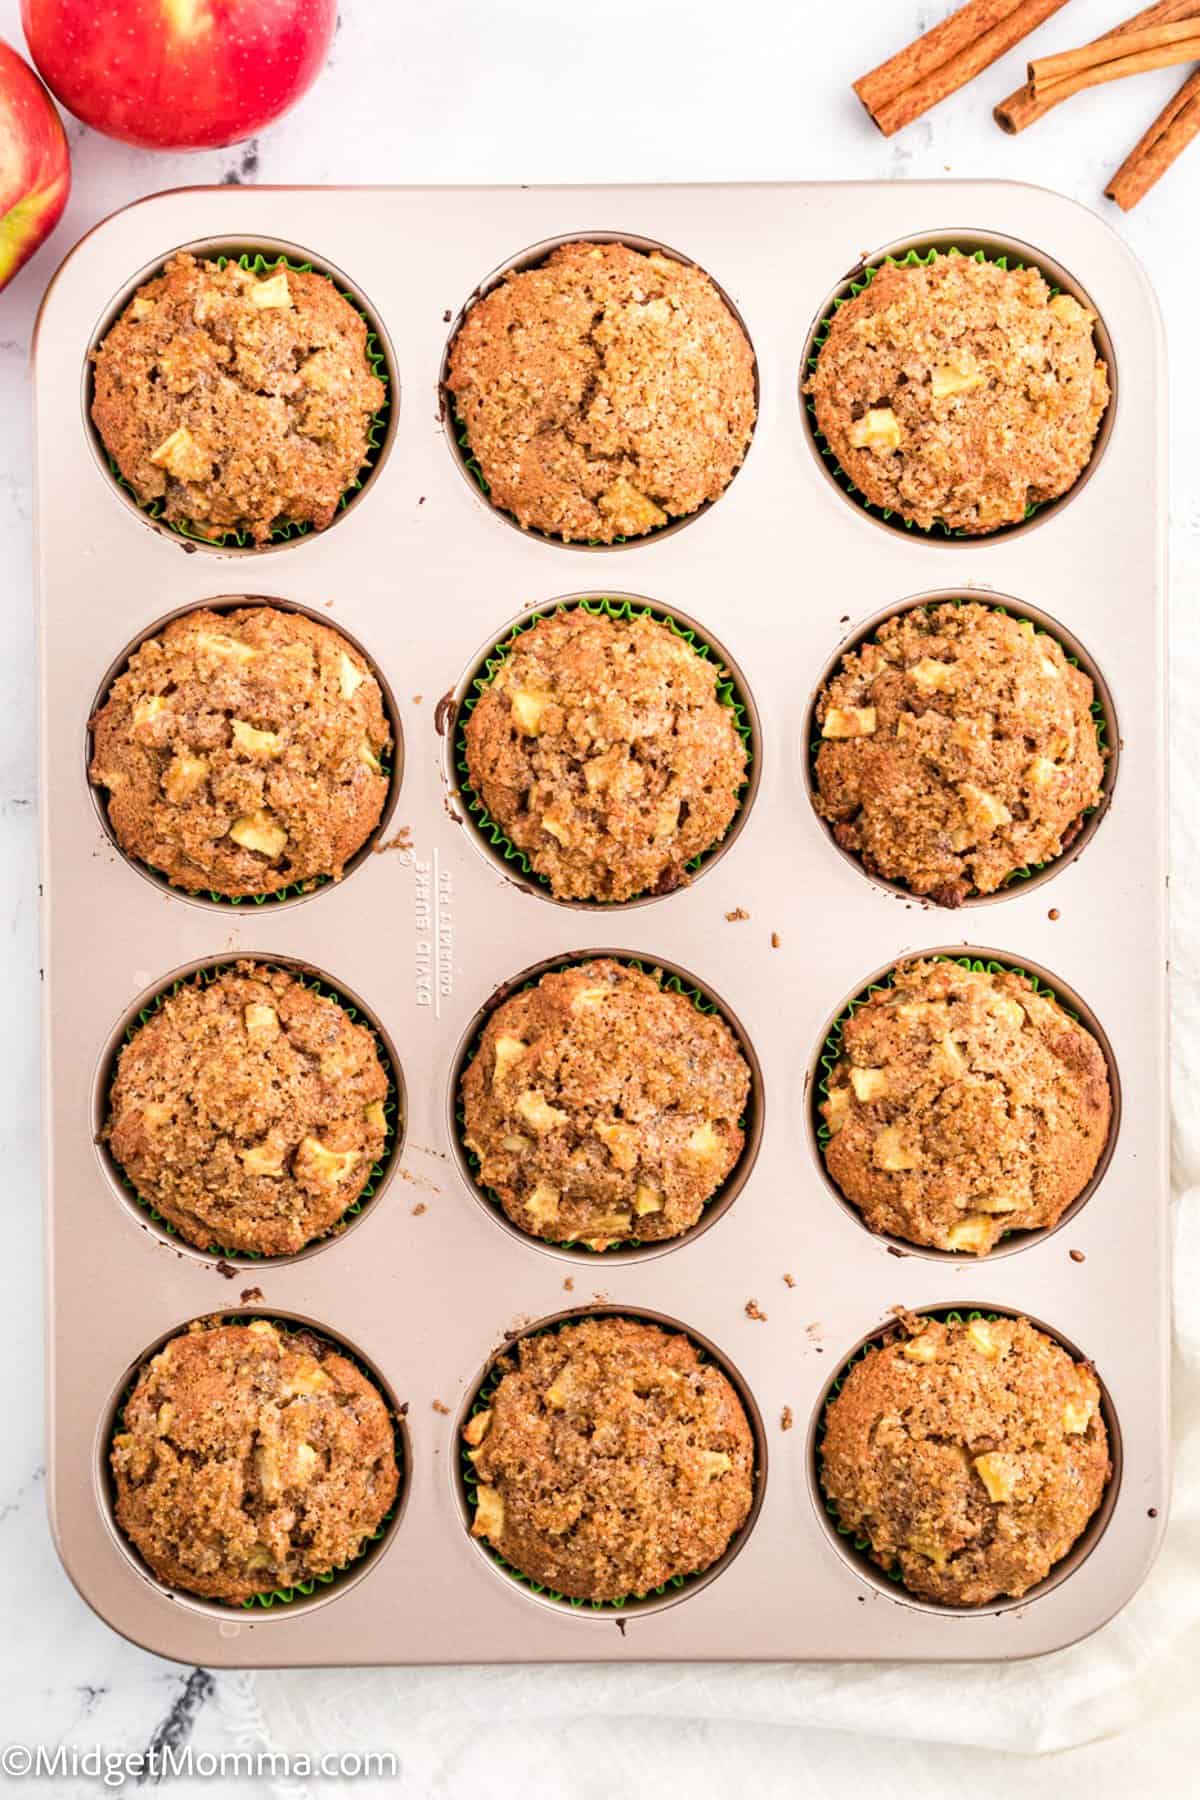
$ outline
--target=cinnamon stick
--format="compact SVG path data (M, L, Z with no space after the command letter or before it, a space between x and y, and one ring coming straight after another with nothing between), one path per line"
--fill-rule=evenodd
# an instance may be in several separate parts
M1125 211L1131 210L1161 177L1186 147L1200 132L1200 69L1189 77L1172 101L1163 110L1108 184L1104 192Z
M1111 37L1028 64L1028 78L1036 96L1062 87L1068 94L1130 75L1189 61L1200 60L1200 22L1195 19L1156 25L1120 38Z
M1066 98L1066 94L1044 93L1036 97L1032 86L1028 81L995 107L993 115L998 125L1009 134L1015 135L1040 119ZM1159 24L1168 24L1190 18L1200 18L1200 0L1160 0L1092 42L1098 44L1109 38L1123 38L1134 32Z
M889 137L967 83L1066 4L1066 0L971 0L947 19L852 85L880 132Z

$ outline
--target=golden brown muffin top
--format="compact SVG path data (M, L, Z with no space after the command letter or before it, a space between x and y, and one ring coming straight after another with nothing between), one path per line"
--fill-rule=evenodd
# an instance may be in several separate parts
M520 524L566 539L601 542L644 535L720 496L745 456L755 420L755 364L745 333L705 272L655 251L644 253L621 244L569 243L556 248L542 266L513 272L469 309L450 349L446 382L495 506L512 513Z
M979 1606L1002 1596L1019 1597L1045 1577L1077 1541L1100 1504L1111 1470L1098 1384L1090 1368L1024 1319L941 1321L900 1313L900 1333L853 1364L826 1410L820 1454L822 1486L836 1507L839 1523L869 1539L871 1558L886 1570L898 1566L905 1586L920 1598L955 1606Z
M686 864L722 839L736 813L748 759L733 711L719 696L722 668L668 626L643 613L628 621L573 608L544 617L518 636L466 720L464 732L469 780L490 814L558 898L624 900L645 892L666 892L687 881Z
M997 891L1016 870L1060 856L1079 831L1084 812L1101 801L1104 760L1092 714L1093 684L1050 635L983 604L950 602L907 610L884 622L871 642L847 653L817 700L816 716L822 739L816 756L817 810L832 823L836 841L861 858L867 870L953 907L971 894Z
M889 1232L918 1244L984 1254L1007 1232L1053 1226L1090 1180L1107 1140L1113 1110L1105 1058L1093 1035L1023 976L964 968L951 960L915 960L897 967L892 983L872 993L842 1025L839 1051L820 1110L832 1133L824 1152L828 1174L874 1230Z
M382 760L393 746L380 688L364 657L334 630L301 614L258 604L222 614L201 608L177 618L138 648L91 723L94 743L89 778L107 791L107 814L120 847L186 890L209 890L228 897L260 894L341 875L346 862L363 845L381 816L389 788Z
M1109 396L1106 366L1097 354L1093 333L1095 316L1069 294L1054 294L1038 271L938 254L929 264L880 266L864 291L838 305L806 388L814 402L816 421L842 468L870 503L928 529L936 524L972 536L1023 521L1029 507L1066 493L1086 467Z
M568 1597L603 1600L644 1594L674 1578L700 1572L719 1559L748 1516L753 1494L755 1448L749 1421L731 1382L685 1336L630 1318L603 1316L522 1339L496 1365L500 1380L485 1410L475 1413L463 1430L479 1485L472 1530L524 1576Z
M144 1365L111 1447L118 1524L162 1582L191 1593L235 1603L328 1573L357 1558L392 1506L399 1484L393 1427L386 1403L371 1381L346 1356L309 1332L284 1332L265 1319L247 1324L192 1325Z
M647 1241L674 1237L691 1226L735 1166L744 1144L741 1118L750 1090L750 1070L732 1032L721 1017L700 1011L689 996L662 987L660 979L610 959L598 959L544 976L496 1007L461 1081L466 1145L480 1160L476 1181L495 1192L509 1218L528 1233L553 1241L582 1241L597 1250L631 1235Z
M113 1155L143 1201L151 1203L192 1245L269 1255L293 1254L334 1226L361 1194L386 1144L387 1079L372 1031L352 1021L344 1009L287 971L243 962L209 982L197 978L164 999L121 1051L113 1084L105 1133Z
M204 538L244 532L261 544L282 523L327 527L367 459L372 416L384 405L386 390L367 357L367 323L326 276L280 266L261 277L229 261L224 268L181 251L137 293L94 352L93 420L107 450L142 506L159 500L162 518Z

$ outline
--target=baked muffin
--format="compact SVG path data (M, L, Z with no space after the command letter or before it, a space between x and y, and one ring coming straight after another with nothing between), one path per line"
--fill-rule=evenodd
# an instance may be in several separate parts
M740 325L705 272L655 251L644 253L620 244L569 243L558 247L540 267L512 272L469 310L451 346L445 383L494 503L523 526L565 539L604 543L643 535L718 498L744 459L756 413L754 354Z
M1109 396L1106 366L1097 353L1093 335L1095 315L1067 293L1054 294L1039 272L940 254L918 265L881 264L864 291L838 305L805 391L812 396L816 423L845 473L870 503L927 530L936 525L967 535L983 534L1023 521L1030 507L1065 494L1086 467Z
M753 1493L755 1447L745 1411L730 1381L684 1336L629 1317L600 1317L523 1338L494 1365L498 1382L486 1408L471 1416L463 1430L478 1483L472 1531L523 1575L567 1597L603 1601L644 1594L677 1577L702 1572L720 1557L748 1517Z
M673 1238L691 1227L737 1163L745 1139L740 1119L750 1095L750 1069L726 1022L632 966L601 958L548 974L495 1007L461 1082L465 1145L480 1160L475 1180L495 1194L512 1223L534 1236L557 1242L581 1241L596 1251L631 1235L645 1241Z
M738 793L746 778L747 756L733 709L720 698L721 668L668 626L643 613L628 621L575 608L553 613L519 635L471 710L464 727L469 782L491 816L558 898L621 901L645 892L666 893L687 881L687 864L721 840L738 810Z
M138 648L93 720L92 783L107 790L107 815L120 848L182 888L238 898L340 878L347 861L362 847L381 817L390 784L382 762L393 745L379 685L364 658L335 631L300 614L260 604L221 614L202 608L177 618Z
M1095 693L1091 679L1071 663L1053 637L986 605L946 603L911 609L886 621L871 641L846 654L815 708L822 740L816 755L816 805L842 847L860 856L869 873L900 882L943 905L958 906L968 895L994 893L1019 869L1057 858L1079 833L1085 811L1101 801L1104 761L1091 708Z
M380 1391L345 1355L308 1331L286 1332L258 1318L249 1324L195 1324L165 1345L141 1370L110 1449L118 1524L160 1580L190 1593L232 1603L323 1576L358 1557L393 1505L399 1484L392 1419Z
M826 1082L828 1097L819 1108L832 1134L825 1148L826 1171L871 1229L944 1250L987 1252L1008 1232L1052 1227L1090 1181L1107 1141L1113 1111L1105 1059L1098 1042L1053 999L1013 972L988 973L945 960L916 960L898 966L891 984L874 991L842 1025L838 1056Z
M159 501L163 520L211 540L236 531L263 543L284 523L326 528L368 458L372 417L383 406L387 393L367 354L368 324L326 276L279 265L262 278L229 261L225 266L181 252L138 291L94 352L93 420L106 450L142 506Z
M119 1054L104 1134L114 1157L142 1200L150 1204L195 1246L274 1255L293 1254L331 1229L360 1196L386 1144L385 1102L389 1085L372 1032L288 971L242 962L208 982L197 977L163 999Z
M1077 1541L1099 1506L1111 1469L1098 1385L1092 1370L1024 1319L941 1321L900 1313L900 1326L851 1367L827 1409L820 1455L822 1485L842 1525L868 1539L870 1558L885 1570L898 1569L905 1587L920 1598L954 1606L980 1606L1003 1596L1018 1598L1046 1577Z

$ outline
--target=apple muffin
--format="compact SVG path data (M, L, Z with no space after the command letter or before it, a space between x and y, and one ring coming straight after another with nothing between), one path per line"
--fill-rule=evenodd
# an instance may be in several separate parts
M636 1319L605 1315L521 1338L493 1367L494 1392L462 1429L477 1484L472 1531L523 1576L567 1597L601 1602L642 1595L674 1579L701 1572L722 1556L750 1513L755 1475L755 1445L744 1408L729 1379L683 1335Z
M981 1606L1002 1597L1018 1598L1045 1578L1076 1543L1100 1505L1112 1469L1099 1387L1091 1368L1022 1318L940 1320L899 1312L899 1323L845 1373L840 1390L827 1404L819 1450L821 1483L840 1525L868 1540L870 1558L921 1599L958 1607Z
M468 715L463 730L469 783L491 817L558 898L619 902L643 893L665 894L688 881L688 864L722 840L737 812L749 760L733 708L721 697L723 668L669 626L644 613L626 621L573 606L543 618L517 636Z
M396 1499L399 1482L393 1422L380 1391L348 1357L309 1331L287 1331L263 1318L247 1324L196 1323L167 1343L141 1370L111 1444L117 1523L160 1581L180 1590L233 1604L330 1574L359 1556Z
M1109 398L1107 370L1094 341L1095 315L1071 295L1054 292L1036 269L1010 269L966 256L939 254L915 265L883 263L863 290L837 306L807 385L817 424L841 468L869 503L926 530L938 525L955 534L980 535L1022 522L1032 507L1066 493L1087 466Z
M284 525L326 528L369 458L373 417L385 403L387 388L371 366L367 323L327 276L278 265L262 277L231 261L224 266L180 252L140 288L94 352L92 418L105 449L142 507L157 503L159 517L195 536L216 540L228 533L248 535L259 545Z
M1105 1057L1097 1040L1047 993L1012 971L989 972L942 959L916 959L898 966L890 983L873 991L841 1025L838 1051L819 1110L831 1134L825 1146L826 1172L871 1228L925 1247L985 1254L1008 1232L1051 1228L1090 1182L1109 1135L1113 1108Z
M137 649L94 718L90 780L106 792L107 816L120 848L179 887L234 899L337 879L379 822L390 788L384 761L393 746L379 683L361 654L332 629L301 614L262 604L220 613L201 608L175 619Z
M493 1009L461 1084L465 1147L478 1158L477 1183L495 1196L512 1222L533 1236L556 1242L581 1242L598 1251L632 1235L643 1241L670 1239L691 1228L736 1165L745 1142L741 1120L751 1088L750 1068L729 1026L717 1014L702 1012L687 995L663 987L661 979L613 959L601 958L546 974Z
M351 1019L345 1009L288 971L243 961L209 980L197 976L166 996L131 1037L118 1057L104 1133L112 1155L139 1195L195 1246L274 1256L293 1254L334 1227L361 1195L388 1138L385 1107L390 1085L372 1031Z
M469 309L450 347L445 384L494 504L522 525L566 540L607 544L649 533L719 497L744 459L756 417L755 359L745 333L711 279L702 270L655 251L645 253L619 243L567 243L536 268L513 271Z
M951 602L911 609L886 620L872 639L847 653L817 699L816 716L821 737L815 759L815 804L841 846L859 857L868 873L902 884L944 906L958 906L971 895L993 893L1023 867L1045 864L1064 853L1103 796L1104 759L1092 710L1094 685L1050 635L984 604Z

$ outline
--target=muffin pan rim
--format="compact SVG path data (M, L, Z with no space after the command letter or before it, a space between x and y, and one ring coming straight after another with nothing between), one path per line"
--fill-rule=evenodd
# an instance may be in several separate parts
M813 812L833 849L868 881L903 900L916 902L950 918L964 910L997 904L1045 885L1077 859L1092 841L1110 810L1119 772L1121 752L1120 724L1112 690L1098 664L1074 632L1044 610L1014 595L965 585L961 588L935 588L916 594L885 607L843 637L813 688L805 710L801 750L805 782ZM1094 698L1101 706L1107 737L1099 803L1085 815L1076 837L1055 857L1031 868L1027 876L1016 870L1000 888L989 894L970 893L958 908L944 907L927 895L918 894L899 879L867 871L860 855L837 844L830 824L816 810L818 790L812 746L816 732L816 706L825 687L836 676L845 658L872 641L883 624L911 611L954 602L981 605L1030 622L1052 637L1092 682Z
M996 1303L958 1300L924 1305L914 1311L917 1317L943 1317L952 1311L966 1317L977 1312L1004 1318L1022 1318L1069 1353L1073 1360L1090 1368L1100 1389L1100 1408L1106 1429L1111 1470L1098 1506L1071 1547L1040 1581L1017 1597L1004 1596L966 1607L928 1600L910 1591L899 1578L894 1580L863 1551L856 1550L838 1530L822 1484L820 1459L821 1425L838 1381L867 1348L884 1345L898 1328L895 1318L883 1320L874 1330L863 1335L838 1364L837 1372L816 1402L806 1431L806 1459L810 1500L829 1544L841 1561L885 1599L936 1618L995 1616L1027 1607L1052 1593L1088 1560L1109 1527L1118 1504L1124 1469L1123 1440L1117 1410L1108 1386L1098 1368L1072 1340L1040 1318Z
M45 816L51 1523L67 1570L99 1614L147 1648L206 1666L617 1660L1002 1660L1057 1648L1087 1633L1131 1596L1153 1558L1166 1512L1167 1417L1160 621L1163 559L1161 327L1140 268L1095 216L1055 196L1007 184L849 184L716 188L187 191L139 203L85 239L55 280L42 315L36 385ZM875 888L822 849L794 750L801 703L837 632L882 596L910 588L888 533L859 531L849 510L830 505L804 442L793 386L804 326L794 297L930 208L1053 244L1087 279L1117 344L1123 386L1119 421L1093 484L1051 532L998 539L973 572L1008 593L1074 591L1073 619L1099 663L1118 675L1127 740L1116 802L1086 861L1062 870L1053 926L1042 895L1013 897L1002 940L1095 1000L1120 1065L1127 1115L1108 1178L1129 1203L1085 1209L1069 1237L1085 1264L1068 1259L1062 1236L989 1266L995 1304L1045 1320L1100 1359L1121 1408L1126 1476L1118 1509L1086 1567L1033 1605L955 1623L887 1603L823 1550L804 1487L803 1424L837 1347L898 1299L916 1311L957 1287L925 1260L871 1254L833 1215L796 1138L795 1110L771 1105L756 1170L723 1232L603 1279L614 1307L682 1318L736 1359L766 1422L774 1464L751 1556L687 1610L671 1607L593 1635L482 1576L442 1485L461 1388L489 1341L564 1304L563 1264L499 1233L449 1191L442 1060L493 981L579 942L568 913L530 906L451 830L431 714L445 671L526 596L574 585L545 572L554 553L480 522L413 393L435 388L447 306L513 243L553 237L581 217L622 216L730 278L759 357L764 398L748 469L698 538L647 542L648 587L665 609L708 619L752 673L765 761L752 845L638 920L648 962L679 961L730 1001L775 1091L864 967L918 953L948 928L936 915ZM358 509L355 533L319 534L288 568L288 592L373 649L396 689L406 748L402 818L416 848L374 858L323 907L254 910L253 947L341 973L404 1054L410 1130L401 1170L415 1206L394 1187L371 1235L347 1233L335 1266L313 1257L262 1275L266 1311L318 1320L362 1351L422 1416L404 1526L373 1579L341 1594L341 1608L261 1638L255 1619L210 1620L155 1593L115 1554L94 1498L87 1444L112 1373L160 1335L237 1297L219 1272L98 1220L96 1155L82 1118L98 1038L142 988L246 929L239 907L216 938L202 912L121 875L81 779L76 741L59 724L83 716L114 636L134 639L151 607L210 599L211 569L126 526L93 480L79 423L78 354L116 267L136 268L218 222L229 240L277 232L359 272L389 324L405 397L377 505ZM1129 491L1140 496L1117 532L1103 529ZM57 528L63 493L79 494L69 533ZM796 1430L775 1439L785 1403Z

